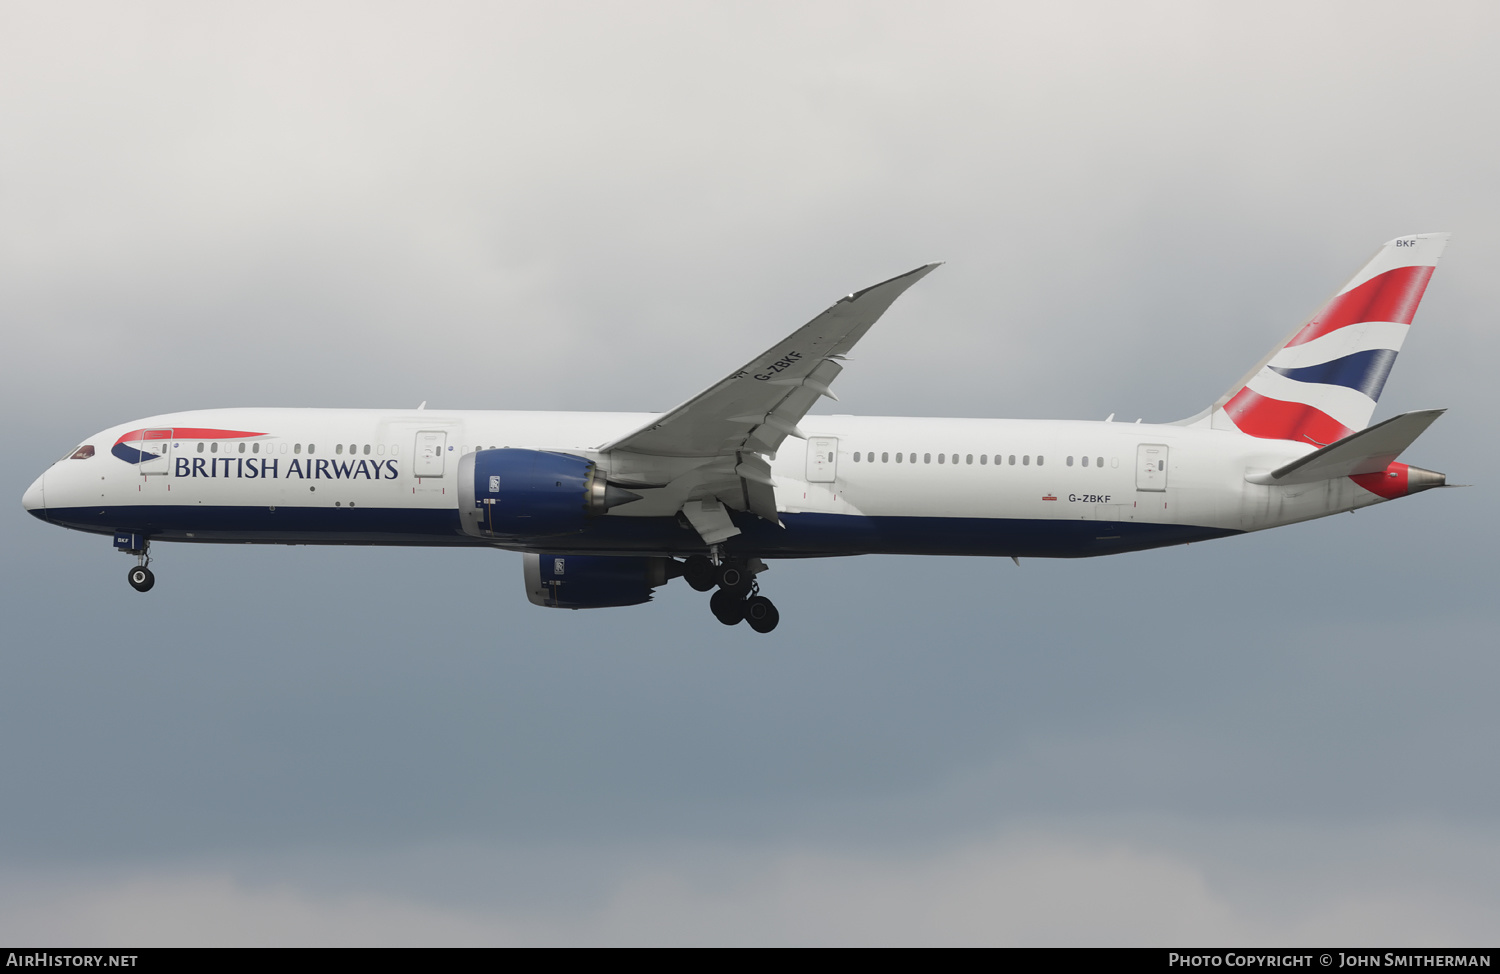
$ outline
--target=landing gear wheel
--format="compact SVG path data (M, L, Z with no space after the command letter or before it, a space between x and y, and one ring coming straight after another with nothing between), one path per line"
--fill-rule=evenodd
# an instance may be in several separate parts
M742 598L749 589L754 577L744 566L733 562L726 562L719 566L717 573L717 583L722 591L732 593L738 598Z
M779 621L779 612L771 601L763 596L757 595L749 598L743 604L743 616L752 629L759 633L768 633L775 629Z
M724 625L731 626L738 624L745 618L745 602L738 594L722 589L712 596L710 600L710 609L714 616Z
M716 584L715 577L715 569L711 561L707 557L700 555L693 555L686 559L683 566L683 576L686 582L696 591L705 592L714 588Z
M131 569L128 574L128 580L130 585L139 592L148 592L154 585L154 575L149 569L143 566L138 566Z

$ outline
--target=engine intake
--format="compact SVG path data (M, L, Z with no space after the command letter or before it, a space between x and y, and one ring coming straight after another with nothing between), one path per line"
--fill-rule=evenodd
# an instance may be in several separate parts
M608 483L606 476L593 461L569 454L510 448L477 451L463 456L459 468L459 502L463 530L472 536L490 539L517 540L582 532L588 519L602 514L614 507L640 499L640 495Z

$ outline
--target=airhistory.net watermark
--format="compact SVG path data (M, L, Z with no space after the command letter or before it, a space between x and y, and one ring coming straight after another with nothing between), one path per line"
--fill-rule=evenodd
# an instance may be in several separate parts
M11 967L135 967L138 954L87 954L40 952L7 952L5 966Z

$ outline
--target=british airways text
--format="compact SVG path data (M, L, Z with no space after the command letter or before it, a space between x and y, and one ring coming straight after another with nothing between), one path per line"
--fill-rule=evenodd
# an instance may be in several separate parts
M264 459L252 457L176 457L174 475L179 478L191 477L257 479L398 479L397 460L379 460L293 459L283 472L279 459Z

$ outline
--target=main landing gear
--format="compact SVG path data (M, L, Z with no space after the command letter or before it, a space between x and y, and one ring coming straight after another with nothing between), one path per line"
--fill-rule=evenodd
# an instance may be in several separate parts
M744 621L756 632L768 633L775 629L779 621L779 612L771 601L760 594L754 576L766 566L757 559L720 559L717 565L710 558L695 554L684 561L683 577L697 591L717 590L710 599L710 610L722 624L732 626Z

